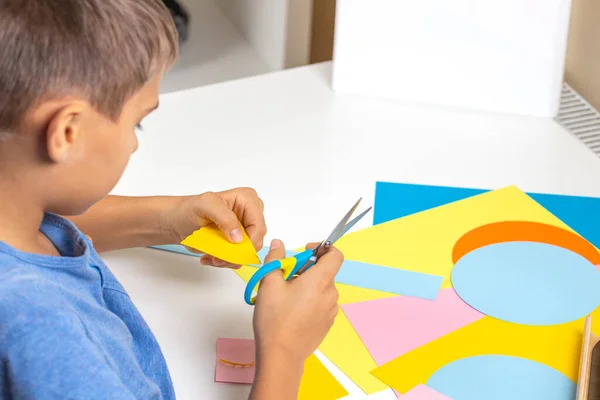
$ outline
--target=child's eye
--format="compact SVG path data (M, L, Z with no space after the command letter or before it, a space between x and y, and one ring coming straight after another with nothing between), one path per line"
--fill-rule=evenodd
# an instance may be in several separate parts
M143 125L142 127L141 123L137 123L139 124L136 124L136 130L141 131L143 131Z

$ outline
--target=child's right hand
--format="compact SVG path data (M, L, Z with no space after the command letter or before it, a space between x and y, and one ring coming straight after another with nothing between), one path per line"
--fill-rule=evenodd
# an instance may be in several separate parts
M275 271L263 278L258 292L254 317L254 327L258 361L271 356L281 356L286 363L298 363L301 367L304 362L318 347L330 329L338 312L338 293L334 285L334 279L344 259L342 253L332 247L314 266L301 275L289 281L285 281L280 270ZM286 257L283 242L275 240L271 245L269 253L265 259L265 263Z

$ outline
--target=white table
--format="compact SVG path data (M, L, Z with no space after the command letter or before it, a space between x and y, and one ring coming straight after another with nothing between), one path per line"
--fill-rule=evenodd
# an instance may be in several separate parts
M145 122L145 131L140 134L140 148L114 193L127 195L186 194L244 186L255 187L265 201L269 238L280 237L290 249L323 238L358 197L363 196L365 205L372 204L376 180L489 188L497 188L514 184L526 191L600 196L600 160L552 120L481 113L338 95L330 90L331 65L326 63L212 86L163 95L159 110ZM106 254L105 259L127 289L154 331L166 355L179 399L241 399L247 397L248 387L213 383L216 337L252 337L251 323L252 311L242 300L243 282L231 271L201 267L195 258L148 249L134 249ZM342 377L354 400L365 397L352 383ZM371 224L367 217L356 229ZM379 398L394 398L384 392ZM328 364L338 378L340 372Z

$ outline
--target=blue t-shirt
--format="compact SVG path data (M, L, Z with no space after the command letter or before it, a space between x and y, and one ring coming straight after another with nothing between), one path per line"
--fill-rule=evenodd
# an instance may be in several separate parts
M0 241L0 399L171 399L175 397L166 363L156 339L124 289L102 261L87 238L67 220L48 213L44 219L40 229L54 244L62 256L56 257L23 253Z

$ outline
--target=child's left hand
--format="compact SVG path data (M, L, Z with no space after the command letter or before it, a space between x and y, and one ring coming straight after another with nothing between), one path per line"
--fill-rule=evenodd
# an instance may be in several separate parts
M248 188L237 188L221 192L214 193L210 192L195 196L179 197L164 213L164 226L167 233L175 242L179 243L195 231L202 227L213 223L217 225L226 236L234 243L242 241L242 233L238 222L242 224L257 251L263 247L263 241L266 234L266 226L264 216L264 204L254 189ZM232 265L208 255L201 257L201 264L222 267L236 268L240 266Z

